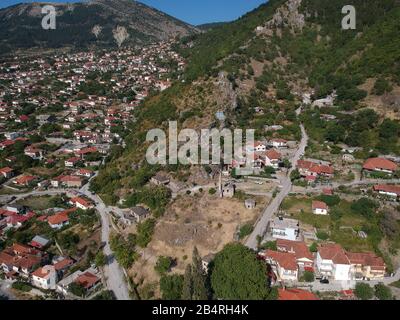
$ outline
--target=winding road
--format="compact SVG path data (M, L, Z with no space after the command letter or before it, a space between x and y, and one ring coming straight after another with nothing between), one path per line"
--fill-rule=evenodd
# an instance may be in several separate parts
M89 198L95 203L97 211L98 211L101 217L101 226L102 230L101 235L101 239L104 244L103 252L108 258L107 264L103 268L107 286L108 289L113 291L118 301L119 300L130 300L129 292L123 271L119 264L114 257L109 244L110 226L109 217L112 210L106 206L100 197L95 194L92 194L89 190L89 183L88 183L79 190L66 190L62 189L58 190L38 191L34 191L22 194L0 196L0 201L5 202L9 202L14 195L15 199L12 201L16 201L31 196L55 195L64 193L72 197L79 193Z

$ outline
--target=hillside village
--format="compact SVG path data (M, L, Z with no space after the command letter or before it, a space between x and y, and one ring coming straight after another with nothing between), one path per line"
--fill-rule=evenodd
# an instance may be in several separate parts
M241 300L391 300L400 298L400 126L398 114L393 110L388 118L379 108L371 108L364 99L383 98L398 91L399 84L394 77L376 78L368 74L369 89L364 91L361 79L340 85L338 92L314 75L315 91L310 83L287 76L289 68L295 74L307 73L308 56L299 58L298 65L290 61L290 46L281 38L287 23L294 23L290 38L305 27L305 17L298 12L301 1L291 0L274 13L281 1L272 1L272 9L266 9L273 18L267 22L256 12L211 34L222 41L240 27L250 32L251 36L236 35L247 45L230 51L215 45L225 54L209 52L207 33L200 35L200 41L190 37L179 44L174 40L137 48L122 46L119 50L105 49L51 53L38 57L13 57L0 62L0 295L9 299L124 300ZM256 141L242 147L253 154L249 175L241 175L241 169L249 169L244 155L229 163L192 165L151 165L145 161L146 132L156 127L165 128L174 119L181 129L203 125L207 128L255 128ZM313 29L305 29L312 42L330 43ZM335 84L344 82L340 74L335 80ZM210 54L206 58L196 56L200 52ZM375 91L384 85L381 95Z

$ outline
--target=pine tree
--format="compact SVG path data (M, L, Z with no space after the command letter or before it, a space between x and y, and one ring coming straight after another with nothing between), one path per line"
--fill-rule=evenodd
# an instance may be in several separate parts
M182 300L192 300L193 286L192 273L192 269L191 265L188 265L186 268L185 272L183 285L182 290Z
M208 298L208 292L206 284L206 277L203 271L202 265L202 261L198 252L197 248L195 247L193 252L192 265L192 270L191 274L192 278L193 288L192 300L207 300Z

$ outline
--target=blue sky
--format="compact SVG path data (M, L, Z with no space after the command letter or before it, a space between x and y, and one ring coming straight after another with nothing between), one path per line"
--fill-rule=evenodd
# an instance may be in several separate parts
M261 4L266 2L268 0L141 0L139 1L158 9L184 21L195 25L212 22L229 21L234 20L241 16L245 13L257 7ZM22 2L34 2L36 1L22 0L0 0L0 7L5 7ZM70 0L56 0L53 2L75 2Z

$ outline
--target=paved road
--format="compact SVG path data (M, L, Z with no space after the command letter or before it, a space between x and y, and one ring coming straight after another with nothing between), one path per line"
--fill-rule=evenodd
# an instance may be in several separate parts
M257 249L257 236L264 236L268 223L272 218L275 213L279 210L280 206L285 198L290 192L292 187L292 183L290 179L290 173L296 168L297 162L304 154L306 148L308 144L308 136L303 125L301 125L302 138L298 148L295 154L291 160L292 168L288 173L289 174L281 179L281 190L277 196L273 199L265 210L261 217L256 224L252 233L248 238L246 242L246 246L252 249Z
M96 208L101 217L102 230L101 235L102 241L105 245L103 250L105 255L108 257L108 263L104 268L104 272L108 289L113 291L118 300L130 300L129 292L123 271L114 257L110 247L109 241L110 229L109 216L112 209L105 205L101 198L89 191L89 183L77 191L84 195L90 199L96 204ZM55 195L64 193L70 196L75 196L77 192L76 191L60 189L61 190L34 191L27 193L14 195L16 197L15 201L31 196ZM5 196L0 196L0 201L4 202L8 202L13 195L7 195Z

